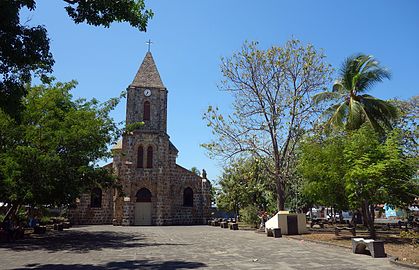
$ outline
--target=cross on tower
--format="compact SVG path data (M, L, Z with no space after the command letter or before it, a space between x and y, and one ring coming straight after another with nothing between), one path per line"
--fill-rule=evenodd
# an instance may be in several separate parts
M150 52L151 44L154 43L150 40L152 39L150 39L145 43L148 44L148 52Z

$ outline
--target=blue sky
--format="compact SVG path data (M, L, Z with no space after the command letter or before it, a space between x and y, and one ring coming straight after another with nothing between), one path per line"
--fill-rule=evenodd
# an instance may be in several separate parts
M373 55L392 71L393 78L375 87L370 93L384 99L395 97L406 99L419 93L419 1L362 0L352 1L320 1L304 0L300 1L200 0L167 1L162 0L146 1L146 5L154 11L155 16L150 22L146 33L137 31L126 24L115 23L108 29L81 24L76 26L66 15L63 1L38 0L36 12L22 13L22 20L31 19L27 24L42 24L46 26L51 40L51 49L55 59L54 76L61 81L77 80L79 84L73 93L75 97L96 98L103 101L116 96L130 84L147 50L147 39L153 39L152 52L164 83L169 90L168 111L168 132L179 151L178 163L187 168L195 167L207 169L209 178L215 180L221 173L219 162L209 159L200 145L211 140L211 133L201 117L209 105L216 105L228 109L231 100L227 94L218 90L217 85L221 81L220 58L238 51L245 40L260 42L261 49L283 44L289 39L294 37L324 50L329 62L337 69L348 55L360 52ZM125 120L125 100L112 114L117 122Z

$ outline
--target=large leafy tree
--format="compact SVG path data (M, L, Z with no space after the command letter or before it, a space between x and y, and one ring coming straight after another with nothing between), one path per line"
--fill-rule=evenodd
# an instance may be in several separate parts
M36 0L2 0L0 3L0 108L19 121L19 113L22 108L21 99L26 93L25 83L30 82L31 76L37 75L46 83L47 77L52 70L54 62L50 49L47 31L43 25L30 26L20 21L19 13L24 7L33 11L36 7ZM127 22L132 26L142 31L146 30L148 20L153 16L153 13L145 8L144 0L97 0L93 1L79 0L63 0L68 4L65 9L75 23L86 23L91 25L109 27L112 22Z
M345 162L343 153L344 143L344 138L341 133L332 133L327 136L321 135L310 137L303 141L300 147L300 153L298 163L297 170L303 179L302 192L310 202L321 205L331 206L337 210L344 210L348 209L348 202L345 187L344 175L345 175Z
M334 83L332 91L325 92L317 94L314 98L315 102L330 101L334 103L323 114L327 119L326 126L333 126L344 127L349 130L354 130L360 128L362 124L369 123L376 131L383 132L385 128L391 128L391 121L397 117L398 113L396 107L390 103L374 97L365 93L369 90L377 83L390 78L390 72L379 64L380 63L371 56L362 54L358 54L350 57L345 60L340 71L340 78Z
M73 100L69 91L75 86L75 82L44 85L30 88L27 95L23 100L23 108L21 114L21 121L18 122L0 109L0 176L0 201L8 203L11 207L8 214L13 214L22 205L61 205L73 202L80 193L98 185L109 186L114 182L110 171L97 165L97 161L109 156L108 145L115 141L118 129L109 116L109 111L115 106L115 102L100 104L95 100L90 101L82 100Z
M345 174L346 186L349 201L353 208L361 208L365 219L372 237L375 237L374 218L374 210L376 205L387 203L394 206L401 207L405 207L412 203L419 193L418 182L413 178L416 172L417 166L414 159L408 158L403 154L401 137L399 131L395 130L389 133L384 143L382 143L381 136L375 132L368 126L363 126L358 130L351 132L346 139L344 151L344 156L348 167Z
M318 108L313 105L312 99L313 95L324 89L329 82L331 71L330 65L326 63L324 54L316 49L311 45L304 45L297 40L290 40L282 47L272 47L266 50L259 49L256 43L245 43L241 51L235 54L230 58L223 59L221 70L224 77L221 89L230 93L234 99L232 112L224 117L218 109L210 106L204 118L212 129L216 139L209 143L204 145L214 157L220 157L226 159L239 156L256 156L263 162L265 169L275 181L278 209L282 211L285 207L286 195L286 187L289 182L293 164L295 148L305 130L309 129L315 117Z
M372 129L371 125L365 124L360 128L347 133L329 134L324 139L312 138L308 140L303 144L299 170L305 180L305 192L316 202L322 204L336 205L340 204L340 208L344 209L346 205L351 209L356 211L360 209L363 215L365 224L367 225L372 237L375 237L374 218L374 210L377 205L386 203L398 207L407 207L419 195L419 184L415 176L417 168L417 159L405 155L402 150L403 142L399 129L395 129L388 133L384 141L381 135Z
M255 158L237 160L229 164L224 170L219 182L220 188L217 195L217 207L224 210L231 211L237 214L245 207L250 206L260 210L271 211L275 208L275 189L273 180L266 171L261 161Z
M399 108L400 113L400 117L395 123L395 127L400 130L402 136L403 142L403 151L409 156L419 158L419 149L418 145L419 139L419 96L414 96L407 100L393 100L392 103Z

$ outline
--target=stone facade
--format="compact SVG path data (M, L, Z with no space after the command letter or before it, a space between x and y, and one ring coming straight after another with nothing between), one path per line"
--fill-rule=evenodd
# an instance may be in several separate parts
M135 129L123 135L122 139L113 149L114 158L112 164L115 173L122 188L122 195L115 189L102 190L102 208L91 207L89 194L83 195L76 204L76 208L69 211L69 217L76 224L100 224L133 225L137 224L148 225L204 224L210 215L210 190L211 186L209 181L176 164L176 158L179 150L170 142L170 138L167 132L167 100L168 92L161 79L151 53L148 51L132 83L128 88L127 98L126 121L127 125L143 122L142 126L136 125ZM145 197L140 194L152 194Z

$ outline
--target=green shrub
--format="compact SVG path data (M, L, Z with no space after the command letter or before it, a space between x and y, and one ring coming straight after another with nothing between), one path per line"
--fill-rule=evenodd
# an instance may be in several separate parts
M258 217L258 213L259 209L256 206L250 205L240 210L240 215L242 219L242 221L246 223L255 227L259 227L258 226L260 223L260 218Z
M400 233L400 237L402 238L409 239L411 240L411 244L416 247L419 245L419 233L417 233L413 231L401 231Z
M27 214L27 213L26 209L22 207L22 208L19 209L16 215L16 217L19 223L26 223L28 219Z
M51 217L47 216L42 216L40 220L40 224L44 225L48 224L52 222Z

